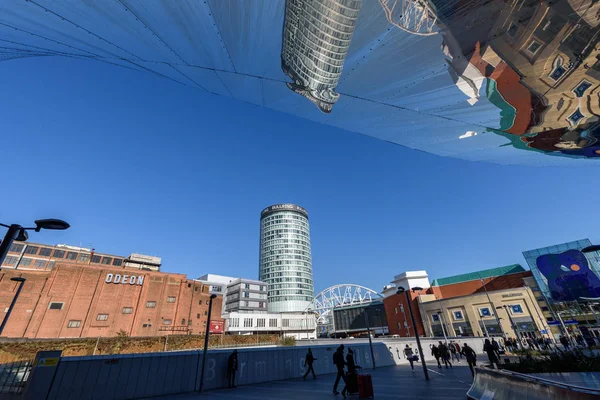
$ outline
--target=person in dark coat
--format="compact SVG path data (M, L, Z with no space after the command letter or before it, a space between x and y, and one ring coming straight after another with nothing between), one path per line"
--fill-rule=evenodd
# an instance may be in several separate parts
M464 343L461 353L464 355L467 361L468 365L473 377L474 377L474 366L476 366L476 362L477 358L476 352L466 343Z
M342 394L345 399L346 394L353 394L358 392L358 383L357 368L359 368L355 363L352 350L348 348L348 353L346 357L347 373L346 378L345 385L342 391Z
M230 355L228 359L227 367L227 371L228 387L231 388L235 388L235 378L236 372L238 368L238 361L237 350L234 350Z
M450 360L450 352L447 345L439 341L438 349L441 357L444 362L446 368L448 368L448 366L452 367L452 364Z
M316 379L316 377L313 366L313 362L317 359L313 356L311 348L309 348L306 355L304 363L304 367L308 367L302 379L306 379L307 375L311 372L312 372L313 378Z
M499 359L498 359L496 350L494 348L489 339L485 339L483 350L487 353L488 357L489 360L493 368L497 368L496 367L499 362Z
M569 350L570 344L568 338L563 335L562 334L559 338L560 343L564 346L565 350Z
M335 382L333 388L333 393L337 395L338 393L337 388L341 378L346 386L346 381L344 368L346 364L344 360L344 345L340 345L337 349L333 356L333 362L337 369L337 374Z
M438 368L442 368L440 361L441 354L440 353L439 349L436 345L432 345L431 348L432 352L432 356L434 356L437 362L438 366Z
M414 373L414 354L412 348L410 348L408 344L405 347L404 352L403 350L406 359L409 361L412 370Z

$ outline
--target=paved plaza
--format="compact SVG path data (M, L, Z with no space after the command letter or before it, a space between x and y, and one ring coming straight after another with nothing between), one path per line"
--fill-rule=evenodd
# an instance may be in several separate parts
M425 381L421 365L413 374L408 366L384 367L368 371L373 377L373 384L376 399L389 400L395 399L464 400L472 381L470 371L463 362L452 369L440 369L433 367L429 368L430 381ZM254 399L259 400L282 399L299 400L344 399L341 395L333 396L332 391L335 374L319 375L316 380L309 378L305 381L298 379L270 382L261 384L242 386L232 389L223 389L206 391L201 395L194 393L160 397L157 399L172 400L189 400L204 397L215 399ZM358 395L348 396L349 399L357 399ZM341 391L343 384L337 389Z

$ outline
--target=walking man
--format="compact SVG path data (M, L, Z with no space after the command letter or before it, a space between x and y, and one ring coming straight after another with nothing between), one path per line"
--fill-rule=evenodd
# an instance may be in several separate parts
M451 341L448 345L451 356L451 361L454 361L455 358L460 364L460 359L459 359L457 350L455 346L455 343Z
M341 378L346 386L346 381L344 368L345 364L344 357L344 345L340 345L337 349L333 356L333 362L337 369L337 374L335 382L333 388L333 392L335 395L339 394L337 387Z
M474 366L476 366L476 362L477 356L475 351L466 343L464 343L461 353L464 355L467 361L468 365L473 377L474 377Z
M305 357L304 366L305 368L308 367L303 377L304 381L306 379L307 375L311 372L312 372L313 378L316 379L316 377L313 366L313 362L317 359L313 356L311 349L309 348Z
M448 364L452 368L452 364L450 360L450 353L447 345L439 341L439 345L438 348L441 356L444 362L446 368L448 368Z
M438 365L438 368L442 368L440 361L441 354L439 349L436 345L432 345L431 347L432 353L436 360Z
M407 344L404 350L404 354L406 359L408 359L409 362L412 370L414 373L414 354L412 348L410 348L408 344Z
M237 350L234 350L230 355L228 359L227 368L228 387L231 388L235 388L235 378L236 372L238 368L238 363Z

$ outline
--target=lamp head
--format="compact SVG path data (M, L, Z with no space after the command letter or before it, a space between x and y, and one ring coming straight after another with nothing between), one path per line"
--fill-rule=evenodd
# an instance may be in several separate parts
M59 219L43 219L34 221L36 225L35 231L38 232L42 229L55 230L66 230L71 226L66 222Z
M25 229L20 229L18 234L16 238L15 237L15 241L27 241L28 239L28 234Z
M217 295L215 294L211 294L210 297L210 299L213 299L217 297Z
M25 282L26 280L26 278L20 277L14 277L10 279L11 281L20 282Z
M581 251L585 253L600 251L600 245L590 245L592 246L588 246L582 249Z
M396 294L400 294L405 292L406 291L404 287L400 286L397 289L397 290Z

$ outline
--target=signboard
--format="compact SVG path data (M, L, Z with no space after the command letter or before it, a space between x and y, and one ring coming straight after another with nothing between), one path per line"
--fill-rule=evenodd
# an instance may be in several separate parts
M144 275L137 275L139 276L134 275L120 274L115 274L109 273L106 275L105 282L109 283L129 285L139 285L139 286L143 285Z
M38 361L37 366L42 367L50 367L55 366L58 364L59 358L51 357L53 358L40 358Z
M297 205L293 204L278 204L265 208L261 213L261 217L262 217L268 214L279 211L296 211L308 216L308 215L307 211L303 208Z
M223 333L224 329L224 321L210 321L210 328L209 332L211 333L215 333L220 334L218 333Z
M503 294L502 297L503 298L519 297L523 296L523 293L521 292L517 292L519 293L515 293Z
M566 320L562 322L565 324L563 325L577 325L578 323L578 321L574 320ZM560 325L560 322L558 321L552 321L547 323L549 324L547 325L552 325L552 326L556 325Z

